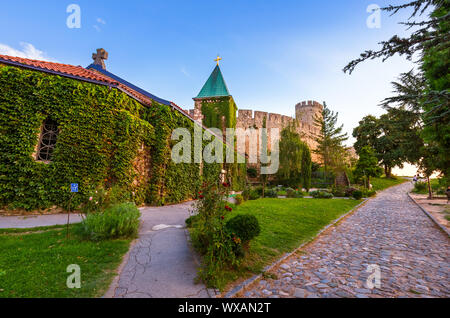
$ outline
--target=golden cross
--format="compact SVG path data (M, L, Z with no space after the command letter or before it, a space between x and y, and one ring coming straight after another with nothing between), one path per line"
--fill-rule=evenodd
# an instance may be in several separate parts
M219 61L223 58L220 58L219 54L216 59L214 61L218 62L217 63L217 65L219 65Z

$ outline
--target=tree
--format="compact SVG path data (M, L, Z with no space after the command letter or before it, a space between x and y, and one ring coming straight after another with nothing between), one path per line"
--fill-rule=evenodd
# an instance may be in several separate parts
M302 187L306 189L307 192L309 192L311 185L312 166L312 162L311 153L309 148L305 143L304 145L302 155L301 171L302 179Z
M296 131L295 123L292 123L281 131L279 146L280 156L279 154L280 162L280 166L278 172L278 179L290 186L297 186L302 183L302 176L303 178L303 184L310 185L311 167L311 163L309 147L301 140L300 136ZM308 157L308 152L309 154L309 160Z
M420 151L421 153L421 158L419 162L419 171L424 174L427 179L428 189L429 194L428 199L432 199L433 195L432 194L432 190L430 180L431 175L437 170L437 166L439 154L439 149L436 145L428 144L423 146Z
M375 150L375 154L379 163L384 166L385 174L387 178L391 177L392 168L396 166L403 167L404 161L415 165L420 159L420 151L418 151L423 145L423 141L420 135L421 130L420 117L417 113L406 109L403 107L398 108L389 108L387 113L377 118L370 115L365 117L359 122L359 126L353 130L353 135L356 139L354 146L359 156L361 151L365 146L369 146Z
M327 173L329 168L335 170L340 168L346 163L347 151L343 144L348 138L347 133L342 133L343 125L337 126L338 113L333 111L328 108L324 101L324 108L321 116L314 116L314 124L320 129L320 133L314 137L318 147L312 151L317 154L322 158L322 162L324 166L325 173Z
M358 178L365 177L367 178L367 185L365 182L365 187L369 188L370 181L370 177L379 177L382 173L382 169L378 165L378 160L375 154L374 149L369 146L364 146L359 153L359 158L356 164L355 174Z

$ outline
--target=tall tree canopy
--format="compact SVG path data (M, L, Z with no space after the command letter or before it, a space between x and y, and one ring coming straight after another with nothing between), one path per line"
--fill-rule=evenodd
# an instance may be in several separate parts
M347 161L347 150L344 143L348 138L347 134L342 132L343 130L343 125L338 126L337 122L338 118L338 113L330 110L324 101L324 108L321 116L316 116L314 119L314 123L320 130L319 134L315 136L315 140L317 143L317 147L312 151L320 156L326 172L330 169L334 170L338 170L344 166Z
M401 107L408 107L410 111L420 113L423 126L422 136L426 145L432 145L437 168L443 172L446 176L450 176L450 118L450 51L450 0L415 0L399 5L391 5L380 10L393 14L406 9L412 9L412 13L408 21L401 23L412 31L408 37L401 37L394 35L391 39L382 42L379 50L368 50L361 54L359 58L352 61L344 68L344 72L352 73L359 64L367 60L380 58L384 61L397 54L411 60L416 53L420 58L415 62L418 66L416 71L401 74L400 81L393 84L397 95L386 99L383 103L384 108ZM425 19L417 20L426 14ZM423 152L430 153L430 149Z

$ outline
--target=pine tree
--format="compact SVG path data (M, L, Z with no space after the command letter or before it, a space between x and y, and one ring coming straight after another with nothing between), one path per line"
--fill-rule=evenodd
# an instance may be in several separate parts
M338 114L328 108L324 101L324 108L321 116L315 116L314 123L320 129L320 133L314 137L318 147L312 151L321 157L325 172L326 174L330 169L337 170L343 167L346 163L347 151L343 143L348 139L347 134L342 132L343 130L343 125L337 127Z

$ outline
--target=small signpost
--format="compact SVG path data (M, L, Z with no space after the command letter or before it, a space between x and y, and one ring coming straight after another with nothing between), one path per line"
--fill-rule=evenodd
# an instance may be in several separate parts
M69 238L69 229L70 217L71 203L72 199L76 192L77 194L79 190L79 188L78 183L71 183L70 186L71 196L69 200L68 212L67 227L67 238Z

